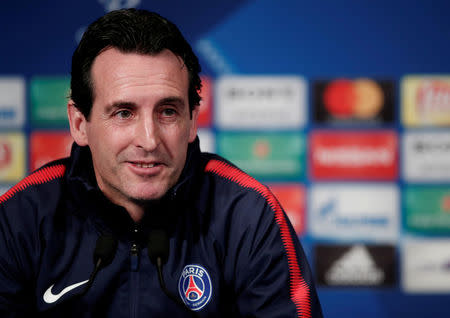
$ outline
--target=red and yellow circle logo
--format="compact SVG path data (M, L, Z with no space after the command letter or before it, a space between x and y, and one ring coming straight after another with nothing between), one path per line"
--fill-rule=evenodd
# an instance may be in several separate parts
M326 86L323 96L323 103L328 112L333 116L340 119L349 119L353 118L366 120L375 117L380 111L384 103L384 96L383 91L379 85L374 81L369 79L362 78L354 80L340 79L334 81Z

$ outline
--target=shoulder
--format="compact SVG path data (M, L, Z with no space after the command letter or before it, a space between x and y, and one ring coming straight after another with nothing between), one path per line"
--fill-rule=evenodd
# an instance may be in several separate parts
M33 279L39 263L39 256L43 247L43 231L47 220L51 220L53 214L57 208L60 196L60 184L65 172L65 162L56 162L47 165L33 172L11 188L0 197L0 236L2 240L0 247L0 265L4 270L4 274L15 281L27 281Z
M222 191L228 188L232 190L229 194L231 196L238 193L241 195L245 193L251 197L258 198L265 202L274 209L277 209L279 205L275 197L269 189L269 188L258 181L227 160L217 155L209 154L206 157L204 169L204 173L214 179L215 184L219 183L218 191Z
M36 170L12 187L0 197L0 209L2 215L14 218L23 215L29 211L44 210L50 210L54 202L58 200L62 182L66 169L67 162L66 158L50 163Z
M209 202L206 208L214 215L211 215L228 224L232 223L243 229L249 226L251 227L262 224L284 226L285 220L284 213L278 201L269 188L258 181L225 159L217 155L207 154L205 158L204 172L205 176L202 192Z

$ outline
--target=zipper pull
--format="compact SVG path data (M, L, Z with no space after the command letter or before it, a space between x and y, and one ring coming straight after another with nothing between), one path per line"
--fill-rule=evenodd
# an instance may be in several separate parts
M139 249L136 243L133 243L131 247L131 270L133 271L137 271L139 267Z

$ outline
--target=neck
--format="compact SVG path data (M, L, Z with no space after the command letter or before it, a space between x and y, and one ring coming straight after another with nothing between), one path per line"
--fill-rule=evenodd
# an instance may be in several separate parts
M157 199L159 200L139 200L133 201L135 200L119 203L115 203L121 205L126 209L126 210L134 222L138 223L139 222L143 219L145 213L149 212L156 209L156 210L160 207L162 202L161 199Z
M145 211L144 207L140 206L136 204L127 204L127 206L124 206L130 216L134 222L139 223L142 219L144 215Z

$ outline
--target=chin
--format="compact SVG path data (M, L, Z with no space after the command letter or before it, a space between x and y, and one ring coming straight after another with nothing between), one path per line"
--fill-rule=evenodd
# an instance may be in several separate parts
M134 201L139 202L145 202L158 200L162 198L167 192L169 190L159 190L161 191L156 191L148 192L144 191L130 196Z

